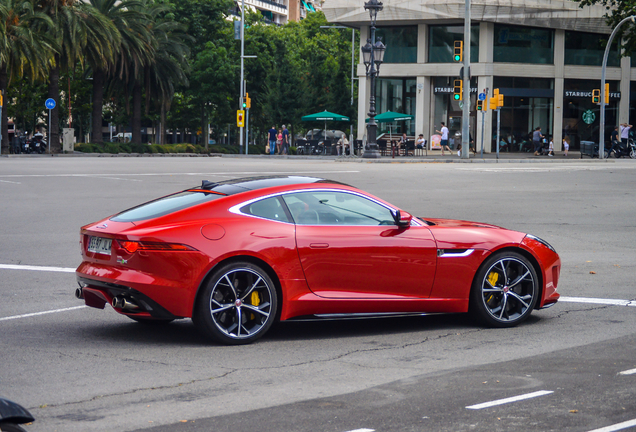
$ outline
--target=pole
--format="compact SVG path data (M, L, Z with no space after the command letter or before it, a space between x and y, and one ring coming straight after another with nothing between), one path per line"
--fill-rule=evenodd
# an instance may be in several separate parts
M240 32L241 40L241 55L240 90L240 94L239 101L241 101L244 96L244 34L244 30L245 12L244 14L245 6L245 0L242 0L241 13L241 28ZM240 142L240 146L244 145L243 144L243 127L239 127ZM241 105L238 109L242 109ZM246 149L246 155L247 153L247 147Z
M613 39L619 28L626 22L630 20L634 23L636 22L636 15L633 15L624 19L616 26L611 34L606 46L603 57L601 77L601 86L600 115L599 159L604 159L604 146L605 134L604 130L605 126L605 89L606 69L609 52Z
M249 140L249 107L246 111L246 134L245 132L246 140L246 155L248 154Z
M465 0L464 36L464 51L463 66L464 70L463 81L463 90L462 129L462 142L461 159L468 159L469 157L470 134L469 130L470 114L470 95L471 91L470 86L470 46L471 42L470 35L470 29L471 0Z
M485 119L485 111L482 111L482 121L481 140L481 157L483 160L483 155L484 137Z
M49 116L48 123L48 134L47 132L48 150L49 154L51 153L50 148L51 142L50 144L51 138L51 109L49 109L48 118Z
M497 109L497 139L496 143L497 155L497 159L499 159L499 152L500 144L499 146L500 140L500 113L501 111L499 107Z

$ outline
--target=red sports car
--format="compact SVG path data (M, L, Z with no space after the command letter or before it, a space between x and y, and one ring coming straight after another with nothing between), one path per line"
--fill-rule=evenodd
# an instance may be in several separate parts
M487 224L455 220L416 217L354 187L321 178L290 176L269 176L215 182L203 181L200 186L160 198L81 228L80 242L83 259L76 272L79 285L75 295L89 306L103 309L107 302L118 312L140 322L163 322L190 317L205 334L228 345L249 343L264 335L274 321L313 316L337 316L385 314L470 312L485 324L497 327L513 326L525 320L533 310L555 305L561 260L549 243L537 237Z

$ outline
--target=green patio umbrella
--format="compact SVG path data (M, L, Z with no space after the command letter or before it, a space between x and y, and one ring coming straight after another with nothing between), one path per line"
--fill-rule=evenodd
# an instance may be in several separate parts
M324 131L325 129L325 138L326 136L326 121L344 121L349 122L349 117L335 113L329 112L325 110L325 111L317 113L304 116L300 119L303 121L324 121L325 126Z
M375 120L379 123L385 123L397 121L414 120L414 116L408 114L400 113L389 111L380 114L375 116ZM392 132L391 127L389 127L390 133L390 140L392 140ZM366 122L368 123L370 119L367 117Z
M391 122L396 121L413 120L415 116L407 114L389 111L375 116L376 122ZM366 122L370 121L367 117Z

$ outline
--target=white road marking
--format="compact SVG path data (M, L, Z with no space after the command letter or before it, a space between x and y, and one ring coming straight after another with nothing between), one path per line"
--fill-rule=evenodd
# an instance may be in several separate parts
M372 429L362 428L363 429L359 429L348 431L346 432L373 432L376 430Z
M622 371L617 374L621 375L631 375L636 374L636 369L632 369L628 370Z
M529 399L546 395L553 393L553 391L547 391L544 390L531 393L508 398L487 402L475 405L468 406L465 408L476 410L500 405L519 401Z
M559 302L585 303L590 304L612 305L617 306L627 306L636 307L636 301L632 300L608 299L595 298L577 297L573 297L561 296Z
M4 180L0 180L0 182L6 183L17 184L21 184L20 182L16 182Z
M56 313L86 308L87 306L84 305L72 307L53 310L38 312L19 315L13 316L4 317L0 318L0 321L6 321L10 320L30 317L43 315L47 314Z
M636 419L632 419L634 420L631 420L616 424L597 429L589 431L590 432L611 432L623 430L631 427L636 426Z
M19 265L5 264L0 264L0 269L22 270L41 271L62 272L71 273L75 273L75 268L54 267L44 266Z

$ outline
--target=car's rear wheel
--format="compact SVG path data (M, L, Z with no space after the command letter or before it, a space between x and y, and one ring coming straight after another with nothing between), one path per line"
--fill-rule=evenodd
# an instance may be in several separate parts
M501 252L494 255L486 260L478 272L471 291L471 311L475 317L491 327L513 327L528 318L536 304L539 293L539 280L533 266L527 258L520 254L513 252Z
M275 320L277 308L277 294L275 285L266 272L258 266L245 262L236 262L222 267L210 278L201 295L193 318L197 327L207 335L220 342L233 345L251 343L265 334Z
M10 423L0 422L0 431L5 432L26 432L25 429L20 426L13 423Z

